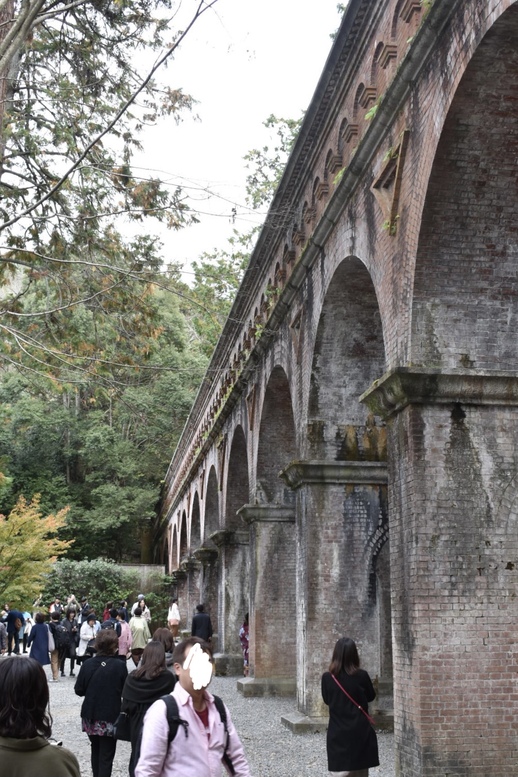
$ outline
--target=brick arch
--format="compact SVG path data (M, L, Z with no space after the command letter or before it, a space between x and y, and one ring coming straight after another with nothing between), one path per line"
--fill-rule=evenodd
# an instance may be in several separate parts
M176 567L177 561L177 550L178 546L177 539L177 532L176 527L172 521L169 525L167 536L168 542L168 571L170 572Z
M178 568L179 556L179 529L175 521L172 525L171 537L170 556L170 569L171 571Z
M259 439L256 476L256 491L255 500L281 504L292 500L293 493L279 477L279 472L287 466L297 455L296 435L291 394L287 376L283 368L277 365L273 370L269 378L263 401L259 431Z
M378 73L380 66L380 59L382 52L384 49L384 45L383 40L377 43L375 48L371 66L371 76L370 80L372 84L375 84L377 79Z
M248 459L246 438L242 427L238 425L234 432L227 469L226 502L224 515L225 529L234 530L241 529L243 525L236 512L249 501L249 476Z
M188 550L188 544L187 521L187 515L184 509L182 513L181 521L179 531L179 555L180 561L187 556Z
M219 490L217 477L215 468L213 465L210 470L207 485L205 503L204 530L204 542L206 542L211 535L218 530L220 525L219 504Z
M194 497L191 515L190 536L190 545L193 549L198 547L201 543L201 520L200 501L198 491L196 491Z
M332 162L334 154L333 149L329 149L326 156L324 168L323 177L324 182L329 182L330 173L330 169Z
M338 135L338 144L337 148L339 153L343 154L345 147L346 143L345 136L347 128L349 124L347 118L343 118L340 124Z
M364 93L365 89L364 83L360 83L356 90L355 97L353 105L353 120L357 120L358 118L360 102Z
M329 284L321 311L314 347L308 407L308 442L311 458L323 458L341 460L377 458L375 449L380 441L378 432L367 433L372 428L366 408L358 401L360 395L384 372L385 360L382 325L377 299L372 280L364 264L357 257L348 257L338 266Z
M318 195L320 184L320 179L318 176L314 179L312 187L312 193L311 204L313 208L316 208L316 204L318 200Z
M479 44L460 81L447 114L429 178L418 245L414 283L410 360L417 365L445 369L462 368L516 370L518 366L518 291L516 229L516 214L518 210L518 168L517 163L518 113L504 108L518 99L516 61L518 54L518 5L513 5L501 15Z

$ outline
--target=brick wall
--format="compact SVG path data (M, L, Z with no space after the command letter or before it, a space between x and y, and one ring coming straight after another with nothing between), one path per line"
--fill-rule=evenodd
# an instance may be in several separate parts
M518 752L513 730L518 708L518 698L514 691L518 660L518 636L515 626L518 616L518 571L517 497L515 483L517 455L506 434L517 430L518 414L514 408L438 406L430 408L409 408L394 420L391 436L397 456L391 487L391 521L396 729L399 742L399 773L441 777L445 774L466 775L509 774L510 764L518 764Z
M515 579L516 465L514 449L517 397L511 381L507 390L438 396L437 376L483 377L482 371L516 373L517 52L518 4L512 0L435 0L428 10L412 0L352 0L220 343L168 476L165 509L183 543L182 514L191 520L197 490L206 528L219 524L248 533L251 543L218 547L218 604L221 630L228 650L238 652L237 631L249 603L256 608L252 650L259 672L271 666L273 631L261 604L268 595L268 581L281 592L279 568L289 569L290 539L288 529L245 528L235 512L258 498L286 503L290 499L275 474L294 453L299 465L389 462L389 508L382 485L306 479L295 485L297 706L312 717L323 713L318 678L327 665L334 640L348 630L358 640L366 668L374 674L390 672L387 516L390 524L390 570L393 614L397 773L405 777L507 776L518 771L511 727L515 712ZM391 430L387 448L384 423L361 405L358 396L371 385L383 384L383 372L418 370L420 390L410 400L395 380L390 386ZM290 613L290 585L275 603L278 613ZM364 115L380 97L378 112L369 122ZM210 486L202 497L199 485L209 471ZM386 216L394 205L397 217L392 230Z
M518 362L518 342L516 336L518 309L516 194L518 190L518 110L518 80L516 76L516 55L512 48L518 38L518 9L515 5L500 19L482 40L461 81L447 117L436 154L425 203L417 257L413 304L412 363L438 367L517 370Z

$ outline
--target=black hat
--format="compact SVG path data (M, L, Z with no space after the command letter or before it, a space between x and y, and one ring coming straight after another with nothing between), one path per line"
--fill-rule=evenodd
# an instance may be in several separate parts
M80 601L82 602L80 603L87 602L87 597L82 597Z
M88 622L91 620L92 620L96 621L97 619L96 615L93 611L92 613L89 613L86 619L87 623Z

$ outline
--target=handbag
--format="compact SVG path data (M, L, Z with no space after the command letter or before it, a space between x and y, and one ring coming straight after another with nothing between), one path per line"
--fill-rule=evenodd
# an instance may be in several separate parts
M127 741L131 741L130 728L130 719L128 713L121 711L118 716L113 725L113 735L115 739L120 740Z
M50 626L47 626L48 636L48 651L51 652L55 650L55 648L56 650L54 637L49 627Z
M85 656L93 657L96 653L96 642L95 638L93 638L88 641L85 651Z
M352 703L361 711L368 720L373 727L376 725L374 720L368 714L358 702L356 702L354 698L348 693L335 676L332 673L331 676L335 682Z

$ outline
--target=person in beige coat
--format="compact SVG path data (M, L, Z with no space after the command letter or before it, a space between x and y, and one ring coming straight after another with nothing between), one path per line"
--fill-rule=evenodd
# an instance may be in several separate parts
M134 660L138 658L139 661L143 651L147 644L151 640L151 636L147 620L142 615L142 611L140 607L137 607L132 618L130 620L129 625L132 635L132 642L131 653Z

